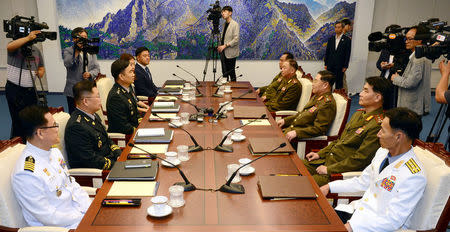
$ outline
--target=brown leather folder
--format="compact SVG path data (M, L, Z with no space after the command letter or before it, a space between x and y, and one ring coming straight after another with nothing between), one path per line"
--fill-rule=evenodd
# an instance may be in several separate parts
M301 198L318 198L313 188L311 183L306 176L258 176L258 180L257 184L263 198L265 199L280 200L294 198L294 199Z
M253 138L248 138L249 143L249 147L251 151L254 155L261 155L263 154L271 151L282 143L286 143L288 144L284 147L280 148L273 152L272 154L288 154L293 152L296 151L292 148L284 137L269 137L259 138L251 137Z
M233 90L232 94L230 95L232 95L232 99L236 99L236 98L240 97L240 99L255 99L256 101L257 96L255 92L249 93L246 94L241 97L240 96L246 92L248 92L248 90L242 91L244 90L239 90L235 89L237 90Z
M243 106L235 105L234 108L234 118L237 119L243 118L246 119L255 119L260 118L263 114L267 114L265 106Z
M248 89L250 87L248 82L231 82L228 84L232 87L230 88L237 88Z

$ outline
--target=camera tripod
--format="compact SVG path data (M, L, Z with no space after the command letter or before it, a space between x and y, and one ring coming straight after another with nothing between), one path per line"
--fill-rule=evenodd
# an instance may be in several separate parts
M37 104L41 106L45 106L46 107L48 105L45 90L44 90L41 78L38 77L38 65L36 62L35 58L32 54L32 50L31 45L25 45L21 50L22 53L25 58L25 60L26 66L30 74L30 78L31 78L37 101ZM41 92L38 92L36 85L36 78L40 81L39 82L41 87ZM32 66L30 65L33 63L35 64L36 72L36 77L34 76L32 70L31 71ZM22 68L23 62L21 65L19 81L19 85L20 85L21 75L23 69Z
M434 143L438 142L438 141L450 115L450 109L447 104L442 104L436 116L432 126L428 135L426 139L426 142L430 142ZM448 136L444 145L445 145L446 150L450 150L450 136ZM441 124L437 126L437 133L433 133L435 127L438 122ZM450 133L450 125L448 129L449 135ZM444 117L446 118L441 118Z
M208 44L208 50L206 55L205 66L203 72L203 81L204 83L207 72L209 61L212 60L213 72L213 79L214 83L216 81L217 63L219 56L219 52L218 54L217 47L219 46L220 40L220 35L219 26L214 24L214 27L212 31L210 40Z

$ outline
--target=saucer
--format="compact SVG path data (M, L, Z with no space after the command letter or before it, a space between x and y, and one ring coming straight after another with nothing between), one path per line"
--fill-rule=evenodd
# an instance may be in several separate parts
M173 210L169 205L165 205L163 212L156 212L154 207L152 204L147 210L148 215L152 216L153 217L164 217L171 214Z
M227 107L227 110L230 111L234 110L234 107Z
M232 90L225 90L222 92L227 93L232 93Z
M169 126L173 128L177 128L183 126L183 123L179 122L180 123L169 123Z
M255 168L253 167L248 167L250 168L246 168L239 170L239 174L243 176L247 176L253 174L255 172Z
M165 161L161 161L161 164L164 166L169 167L173 167L173 166ZM179 159L177 159L171 163L175 164L174 165L178 166L181 162Z
M238 142L242 141L246 139L246 136L244 135L239 136L241 137L237 137L233 135L232 134L231 138L233 141Z

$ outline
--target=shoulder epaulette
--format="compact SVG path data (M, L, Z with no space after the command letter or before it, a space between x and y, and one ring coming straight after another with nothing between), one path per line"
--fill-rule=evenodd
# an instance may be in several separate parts
M34 172L35 164L35 159L31 156L29 156L25 158L24 170L32 172Z
M421 169L417 164L413 158L410 158L405 164L412 174L413 174L417 173L421 171Z

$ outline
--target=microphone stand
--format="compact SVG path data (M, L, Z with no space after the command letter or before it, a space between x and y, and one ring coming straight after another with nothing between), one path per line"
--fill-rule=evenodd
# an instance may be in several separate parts
M219 91L220 86L222 86L222 84L218 85L214 84L216 85L213 85L218 87L212 96L215 97L223 97L223 95L218 94L218 89ZM240 75L235 78L238 78L244 76L242 75L244 74L240 74ZM229 83L228 81L227 83Z
M196 97L202 97L203 95L200 91L197 86L200 86L198 85L191 84L193 83L182 78L174 73L172 75L188 83L189 83L194 86L197 92Z
M252 93L253 91L251 88L250 90L241 95L234 99L231 99L233 100L227 102L218 108L217 113L216 111L215 118L217 119L222 118L226 118L227 116L222 112L219 111L223 110L221 109L235 100L237 100L246 95L247 94Z
M196 85L194 86L199 87L201 87L201 83L199 81L197 77L190 72L181 67L182 66L176 65L177 68L179 68L190 75L196 80Z
M127 144L131 147L134 147L150 155L152 158L153 159L157 158L168 163L174 167L178 169L180 175L184 181L185 182L177 182L173 185L177 185L182 186L184 187L184 191L192 191L198 189L191 183L190 183L188 179L179 167L178 167L172 163L160 157L155 154L153 154L139 147L135 146L135 144L131 143Z
M272 150L264 154L259 157L240 167L234 172L233 173L224 185L221 186L218 190L222 192L240 194L244 194L245 192L243 185L234 183L231 183L234 178L237 174L240 169L254 162L259 159L263 158L265 156L270 154L276 150L285 146L286 146L286 143L283 143L279 145L279 146Z
M233 69L229 70L222 75L215 81L213 86L215 87L220 86L221 84L219 85L218 82L218 81L226 75L232 72L233 71L234 71L240 67L238 66L237 66Z

